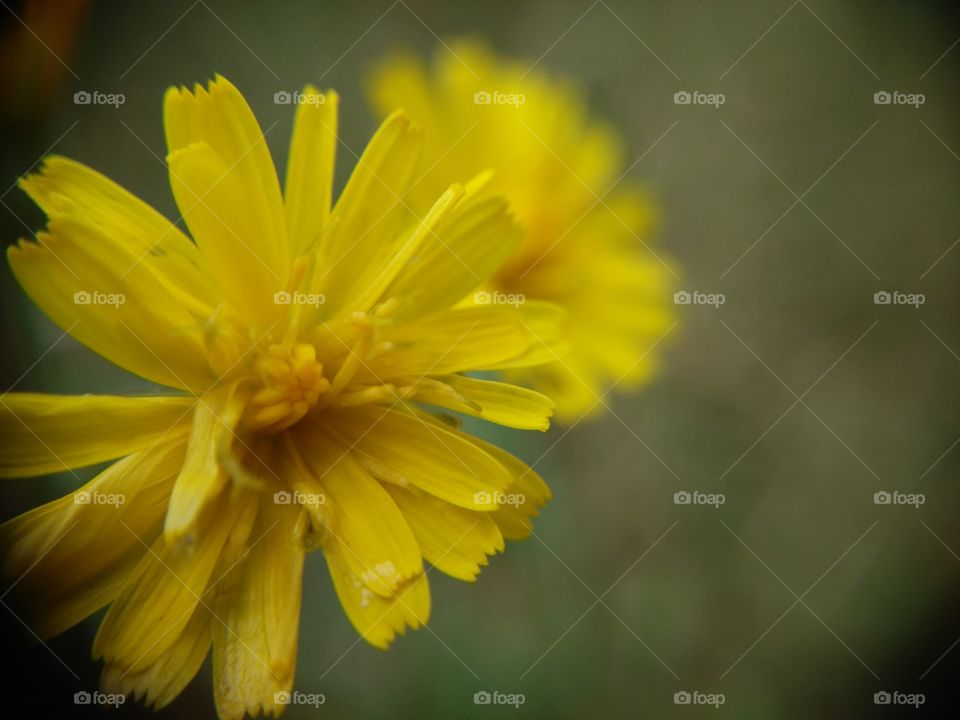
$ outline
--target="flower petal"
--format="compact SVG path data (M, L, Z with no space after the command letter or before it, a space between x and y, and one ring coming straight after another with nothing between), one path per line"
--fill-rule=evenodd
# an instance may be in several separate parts
M383 296L400 298L402 303L397 313L398 317L417 317L438 309L451 307L476 288L486 282L517 248L522 232L508 215L506 202L498 197L484 196L468 184L466 198L446 217L439 222L428 241L418 254L416 262L409 263L386 291Z
M454 184L436 201L421 221L412 227L408 233L404 234L391 258L381 266L369 265L366 274L354 278L355 288L350 295L342 299L343 307L362 312L369 310L378 301L382 299L385 291L397 276L401 274L411 262L420 262L414 259L424 249L441 241L436 231L440 224L449 218L465 193L463 186Z
M528 465L514 456L491 444L479 439L473 440L511 472L511 482L501 497L508 501L499 503L496 510L490 514L506 539L515 540L526 539L534 530L531 518L539 514L539 508L544 506L552 496L550 489L540 476Z
M370 359L357 375L373 384L401 376L440 375L459 372L496 369L533 364L555 359L557 353L563 353L562 311L552 304L529 302L518 307L490 306L465 306L444 311L413 321L386 325L380 329L378 338L390 348Z
M196 143L173 151L167 158L170 171L170 182L177 205L208 263L212 274L233 306L263 332L270 325L277 313L273 303L273 293L285 287L287 269L278 270L274 268L273 248L264 245L261 225L263 220L255 215L255 207L245 195L244 178L206 143Z
M323 548L335 590L349 619L364 640L381 649L385 649L391 644L397 633L403 634L408 626L416 629L428 622L431 602L427 574L421 574L403 585L393 597L385 598L374 594L353 572L351 563L348 558L349 552L342 543L330 543Z
M69 213L51 215L47 231L38 233L36 242L24 240L8 249L8 260L19 283L38 307L59 326L89 348L127 370L154 382L176 388L207 387L212 375L202 350L202 304L181 305L164 272L156 270L149 254L142 254L129 244L110 240L105 230L83 215L80 209L72 208Z
M447 426L423 411L417 413L418 417L432 427L447 431L472 443L497 461L510 474L510 482L504 490L492 494L487 498L497 508L489 515L500 529L504 538L511 540L520 540L529 536L533 530L531 518L537 515L540 507L544 506L552 496L549 487L533 469L520 459L490 443Z
M329 227L318 250L320 261L317 266L324 269L315 277L315 290L326 294L327 304L323 311L330 317L336 308L347 307L349 298L356 287L356 278L383 268L394 255L403 235L403 230L418 219L404 205L403 196L410 184L419 162L421 140L419 132L401 111L386 119L367 146L331 214Z
M489 513L470 511L449 504L427 493L386 483L385 487L400 509L419 543L424 559L451 577L470 582L474 581L482 566L488 565L487 556L504 550L503 537Z
M12 519L0 526L0 537L5 548L3 575L11 582L28 623L42 638L51 637L76 624L114 599L146 551L142 538L148 543L159 533L167 497L184 455L185 432L179 430L156 447L141 451L115 463L77 491Z
M536 366L561 360L570 350L567 331L567 313L560 305L550 302L526 300L517 308L520 323L531 339L528 349L522 354L499 366L500 369Z
M351 453L332 442L321 433L301 433L299 446L303 449L307 463L313 472L328 504L329 521L327 543L341 545L345 561L350 566L352 574L378 595L390 597L412 578L424 572L419 547L409 527L389 494L354 458Z
M85 395L69 396L26 393L11 393L0 397L0 437L4 438L0 450L0 477L21 477L38 475L82 467L124 456L156 444L188 421L193 399L184 397L133 397Z
M513 384L536 387L546 395L556 400L557 405L555 411L557 420L567 425L587 418L599 416L605 409L604 405L600 400L605 389L600 376L595 365L585 361L581 353L572 353L559 361L531 367L524 367L507 369L503 373L504 380Z
M253 718L261 709L265 715L275 714L275 693L289 691L293 684L299 624L304 547L297 533L299 507L262 502L244 561L229 569L223 581L227 589L219 594L216 610L218 620L213 626L214 647L213 658L214 692L220 718L242 718L246 712Z
M284 282L291 260L287 240L282 197L274 165L264 136L253 113L239 91L226 79L218 74L205 90L198 85L192 93L184 88L170 88L164 99L164 123L169 154L198 143L206 144L222 161L221 171L230 177L229 187L240 190L234 205L242 210L250 234L240 236L254 254ZM210 198L209 203L216 211L229 209ZM216 270L214 257L210 257L211 267Z
M94 658L104 658L106 663L119 665L133 672L144 670L156 661L176 642L198 605L207 604L203 597L227 538L233 528L245 514L243 510L248 498L233 496L209 507L201 524L198 540L191 548L170 544L161 536L149 548L118 597L109 608L101 624L93 645Z
M210 286L204 259L193 242L156 210L102 174L74 160L54 155L44 159L39 172L30 175L21 180L20 186L50 217L75 209L92 225L102 230L98 238L99 243L124 246L132 254L136 262L160 277L168 289L169 296L182 306L195 309L200 315L206 315L217 302L216 288Z
M342 434L359 461L378 478L403 485L412 485L455 505L472 510L491 510L481 497L506 488L510 481L510 474L497 460L466 435L458 434L437 424L428 424L412 413L380 407L367 406L354 408L347 412L331 413L331 425Z
M173 489L165 522L164 532L168 542L175 543L182 541L192 530L199 516L206 506L220 491L226 483L227 477L220 461L221 457L228 452L234 438L234 429L238 422L244 407L243 400L236 392L236 383L215 389L197 401L185 460Z
M101 688L104 693L131 694L156 710L166 707L180 694L199 671L210 649L211 643L211 613L202 607L195 610L189 622L169 649L156 661L142 671L130 671L119 665L109 663L104 666L101 677Z
M297 107L284 187L284 198L287 226L293 257L298 256L314 246L319 239L331 209L335 159L337 146L338 94L332 90L322 95L313 85L307 85L302 92L303 96L317 101L300 103Z
M507 383L483 380L453 374L427 378L414 382L412 399L456 411L510 427L521 429L547 430L554 405L549 398L535 391Z
M298 508L266 503L260 514L265 534L259 544L254 546L248 573L250 585L261 584L263 624L267 638L268 660L275 673L293 680L296 660L302 589L302 577L305 552L299 520L300 514Z

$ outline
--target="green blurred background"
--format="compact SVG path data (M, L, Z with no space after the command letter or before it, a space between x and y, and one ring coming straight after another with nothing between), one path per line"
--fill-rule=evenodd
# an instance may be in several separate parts
M320 554L308 558L296 688L326 695L323 707L289 707L286 717L539 718L715 716L719 718L876 717L875 691L925 692L928 705L955 702L960 574L958 507L960 356L960 204L960 103L957 96L960 18L956 4L825 0L591 1L276 3L185 2L7 3L3 6L1 192L51 147L105 172L172 218L176 216L162 161L161 97L165 87L225 74L248 96L282 170L290 134L291 107L273 104L273 94L312 81L341 91L343 141L358 154L375 126L359 90L365 72L389 51L405 47L430 56L442 41L469 34L580 83L595 115L621 128L634 166L628 177L651 186L663 213L656 240L681 270L680 288L725 294L722 307L677 306L678 325L662 344L664 370L654 384L633 397L611 395L611 411L597 421L541 434L477 429L534 463L556 495L537 522L536 536L495 558L472 587L431 572L434 609L430 627L405 636L386 654L358 641L335 598ZM27 303L3 263L2 389L132 393L145 387L66 338ZM5 645L21 659L4 680L29 708L76 713L71 693L96 687L98 667L89 660L92 621L41 647L23 644L24 628L4 617ZM65 479L10 481L3 486L3 519L64 492ZM5 244L42 225L39 213L15 187L0 197L0 227ZM207 669L162 717L213 717ZM121 108L73 105L73 92L83 89L126 94ZM673 703L677 691L724 694L721 708L688 708ZM474 693L486 690L525 695L521 708L474 705ZM720 108L674 105L678 90L724 93ZM719 509L673 504L679 490L725 494ZM874 305L875 291L924 293L923 307ZM875 491L924 493L923 507L875 505ZM875 91L923 93L922 107L875 105ZM354 163L345 151L337 160L341 185ZM113 716L150 716L130 702Z

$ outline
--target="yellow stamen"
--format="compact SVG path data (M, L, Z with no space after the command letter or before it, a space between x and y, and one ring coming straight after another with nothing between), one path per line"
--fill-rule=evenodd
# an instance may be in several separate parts
M304 342L291 345L274 344L269 347L258 362L257 367L260 376L261 388L255 392L250 401L245 419L248 427L269 432L277 432L291 426L303 418L318 402L320 398L330 387L330 382L324 377L322 364L317 361L315 347Z

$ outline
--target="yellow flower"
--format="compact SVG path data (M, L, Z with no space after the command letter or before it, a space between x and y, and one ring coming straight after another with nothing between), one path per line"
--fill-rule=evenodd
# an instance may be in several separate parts
M54 156L20 184L50 218L46 230L8 251L13 273L33 301L67 333L126 370L181 393L133 397L10 394L0 398L0 477L34 476L116 460L79 491L4 523L5 575L14 579L28 623L43 637L56 635L108 604L93 650L104 662L104 691L137 694L158 708L170 702L195 675L212 645L215 698L221 717L279 712L294 675L304 551L321 548L346 615L366 640L384 649L398 633L427 622L431 603L423 561L456 578L471 581L505 540L528 536L532 517L550 496L545 483L524 463L425 411L424 403L519 428L546 429L552 406L545 396L519 387L467 377L462 372L532 365L559 351L558 309L546 304L504 307L456 307L458 300L498 269L520 239L501 200L480 192L483 179L449 187L420 218L401 199L416 176L421 133L402 112L391 115L374 136L331 210L338 96L307 87L298 106L283 194L260 127L239 91L219 76L206 88L168 90L164 112L171 189L193 239L108 178L72 160Z
M568 310L570 353L547 365L508 372L509 380L541 389L556 401L558 419L569 423L604 407L598 400L612 385L637 386L652 376L657 358L647 350L671 327L671 270L650 247L646 236L653 219L652 207L642 192L616 181L624 171L620 141L610 129L586 117L583 102L572 88L525 63L502 61L481 45L463 41L439 49L431 71L416 58L404 55L391 58L373 71L368 94L375 109L382 114L395 107L404 107L425 129L427 174L412 188L412 206L425 209L452 169L474 173L493 170L492 188L509 199L512 209L525 228L524 240L507 264L497 272L479 302L510 304L533 298L555 301Z

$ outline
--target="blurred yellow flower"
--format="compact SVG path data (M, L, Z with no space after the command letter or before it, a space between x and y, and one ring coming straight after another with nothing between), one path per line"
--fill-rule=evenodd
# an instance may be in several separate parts
M206 88L168 90L163 108L173 195L194 240L111 180L72 160L54 156L20 184L48 215L48 229L10 249L9 260L19 283L38 306L71 336L132 373L181 392L175 395L136 397L7 394L0 408L0 477L34 476L116 460L80 490L4 523L5 575L14 579L28 622L42 638L56 635L108 604L93 650L105 662L102 683L106 692L133 693L159 708L172 701L196 673L212 645L214 690L220 717L280 713L294 677L304 552L322 548L343 609L360 634L378 648L428 619L431 601L423 562L469 582L505 540L529 535L532 517L551 495L542 480L519 460L424 411L422 402L518 428L546 429L553 404L539 392L464 376L462 372L536 365L560 350L559 310L543 302L512 307L456 307L457 302L496 271L520 240L502 200L480 192L483 179L449 187L418 217L401 200L416 175L421 133L402 112L390 115L373 138L332 210L338 96L309 87L297 96L295 125L283 193L260 127L240 93L220 76Z
M647 350L671 327L672 274L665 262L650 250L647 235L655 215L647 197L635 187L620 187L624 153L616 133L587 117L583 101L572 87L525 63L500 59L481 44L461 40L438 50L432 70L408 54L390 58L373 70L367 90L374 109L383 115L400 106L425 128L426 175L410 190L412 207L426 209L452 171L474 173L493 170L490 188L508 198L512 210L526 229L523 241L510 260L492 278L488 288L471 300L482 303L513 304L531 299L553 300L567 309L571 352L543 366L508 371L507 380L538 388L557 401L557 419L570 423L603 408L599 400L611 386L634 387L651 377L657 358Z

